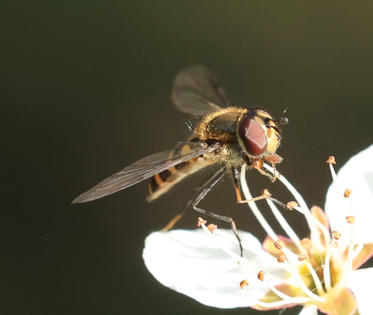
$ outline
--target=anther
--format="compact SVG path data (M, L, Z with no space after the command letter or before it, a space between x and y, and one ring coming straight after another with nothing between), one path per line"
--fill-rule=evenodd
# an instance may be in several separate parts
M286 206L288 209L289 210L294 210L296 206L297 207L298 207L298 203L294 201L291 201L287 203Z
M303 261L307 259L307 255L303 254L302 254L298 256L298 260L301 261Z
M278 255L277 261L280 263L282 263L286 261L286 257L284 255L280 255L279 257Z
M215 233L213 232L217 229L217 225L211 224L210 223L207 227L210 232L213 233Z
M334 164L335 166L336 162L336 161L334 156L329 156L328 160L325 162L329 164Z
M337 248L339 247L339 244L335 239L331 244L332 247Z
M261 281L265 280L264 279L265 271L261 270L262 271L259 271L258 275L258 279Z
M345 198L349 198L349 197L352 192L352 190L348 188L344 191L344 196Z
M352 224L355 222L355 217L353 216L347 216L346 219L347 223Z
M201 227L203 225L207 223L207 221L200 217L198 217L197 222L197 227Z
M276 241L274 241L274 245L277 249L281 249L282 247L280 243Z
M249 285L249 282L246 280L242 280L240 283L241 290L242 289L244 289L244 287Z
M333 232L332 230L332 235L335 240L339 240L341 236L341 233L338 231L334 230Z

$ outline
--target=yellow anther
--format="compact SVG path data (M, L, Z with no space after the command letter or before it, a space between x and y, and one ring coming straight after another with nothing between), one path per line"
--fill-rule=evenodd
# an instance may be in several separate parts
M344 191L344 196L345 198L349 198L349 197L352 192L352 190L348 188Z
M291 201L286 204L286 205L289 211L290 210L294 210L295 207L298 207L298 203L294 201Z
M258 275L258 279L261 281L265 280L264 279L265 271L261 270L262 271L259 271Z
M347 216L346 219L347 223L352 224L355 222L355 217L353 216Z
M336 162L336 161L334 156L329 156L328 160L325 162L329 164L334 164L335 166Z
M241 290L242 289L244 289L244 287L249 285L249 282L246 280L242 280L240 283Z
M339 240L341 236L341 233L338 231L334 230L333 232L332 230L332 235L335 240Z
M207 227L212 234L217 228L217 225L211 224L210 223Z
M301 261L306 260L307 259L307 255L303 254L302 254L298 256L298 260Z

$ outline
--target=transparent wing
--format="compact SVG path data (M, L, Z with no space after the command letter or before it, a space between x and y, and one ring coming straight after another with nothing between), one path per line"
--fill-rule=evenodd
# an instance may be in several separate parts
M172 99L178 109L183 112L190 114L202 116L210 112L216 111L220 109L220 106L229 106L229 102L225 92L214 73L205 67L200 65L199 65L186 68L179 72L175 79L172 94Z
M205 153L214 151L219 145L208 146L197 142L179 142L174 150L165 151L148 156L132 164L107 178L73 200L72 203L81 203L90 201L104 197L131 186L180 163L194 158Z

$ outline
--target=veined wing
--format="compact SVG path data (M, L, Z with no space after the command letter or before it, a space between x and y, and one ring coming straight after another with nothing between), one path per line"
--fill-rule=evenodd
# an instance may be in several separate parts
M199 65L186 68L179 72L175 79L172 92L172 99L178 109L183 112L190 114L202 116L202 115L219 110L221 106L229 106L229 102L225 92L214 73L205 67L200 65Z
M218 148L219 144L208 146L198 142L179 142L174 150L165 151L148 156L132 164L107 178L73 200L72 203L81 203L90 201L104 197L131 186L176 165L194 158L205 153L212 152Z

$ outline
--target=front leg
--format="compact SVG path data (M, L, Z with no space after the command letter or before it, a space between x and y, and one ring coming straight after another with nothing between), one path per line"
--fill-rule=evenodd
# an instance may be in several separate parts
M267 155L263 158L267 161L270 162L272 167L274 171L273 172L273 178L272 182L274 182L280 175L281 174L275 171L277 171L276 167L276 163L277 164L281 163L283 159L282 157L275 153Z
M268 172L263 169L263 163L264 165L263 159L259 158L253 159L249 165L249 166L251 169L255 169L261 174L267 177L271 180L272 183L276 181L276 180L280 175L276 170L276 165L275 167L276 162L272 161L269 157L265 157L266 160L271 163L272 166L274 170L273 174L272 174Z

